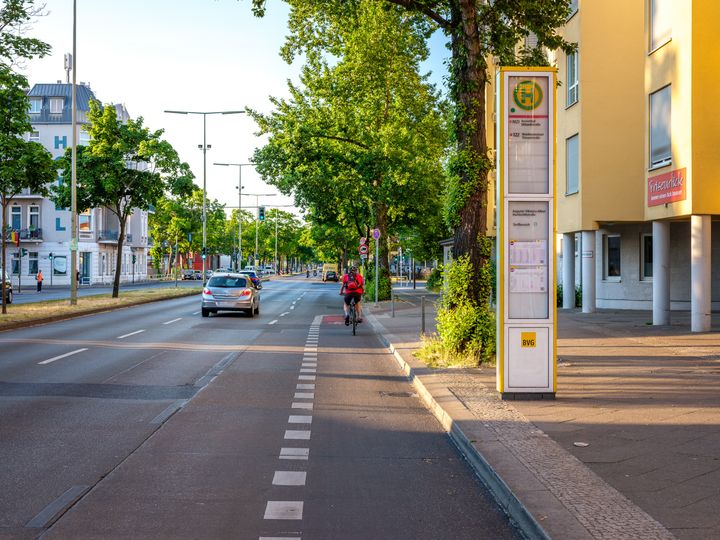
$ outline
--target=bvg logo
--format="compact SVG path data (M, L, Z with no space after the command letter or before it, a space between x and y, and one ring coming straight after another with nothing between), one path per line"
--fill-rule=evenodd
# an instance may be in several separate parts
M513 100L518 107L526 111L530 111L539 107L543 99L543 90L537 82L530 80L518 82L513 92Z
M521 348L536 348L536 332L521 332Z

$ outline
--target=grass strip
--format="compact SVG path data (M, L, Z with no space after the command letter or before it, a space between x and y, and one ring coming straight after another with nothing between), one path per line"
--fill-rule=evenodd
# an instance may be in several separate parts
M121 291L119 298L112 298L110 293L78 297L76 306L71 306L68 299L42 301L25 304L12 304L7 306L8 313L0 316L0 331L39 323L55 321L119 308L132 306L156 301L200 294L201 287L192 288L167 288Z

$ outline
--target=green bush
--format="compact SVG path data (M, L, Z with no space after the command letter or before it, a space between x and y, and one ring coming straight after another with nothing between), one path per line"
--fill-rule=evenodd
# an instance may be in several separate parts
M443 273L442 266L433 269L429 276L427 280L426 288L431 291L439 291L442 286L443 280Z
M437 315L437 331L444 348L452 354L474 356L479 364L483 361L492 359L495 352L495 334L496 330L494 314L487 300L492 289L492 270L490 262L474 274L468 257L460 257L454 261L446 271L447 289L444 294L442 303ZM472 286L477 286L485 297L478 303L472 295Z
M380 270L380 276L378 282L379 287L378 300L381 301L390 299L391 291L391 280L390 282L389 272L381 267ZM366 268L365 279L365 297L366 301L374 301L375 297L375 270L374 265L371 265Z
M580 286L576 286L575 291L575 307L582 307L582 290ZM556 304L558 308L563 306L563 289L562 284L557 284L557 300Z

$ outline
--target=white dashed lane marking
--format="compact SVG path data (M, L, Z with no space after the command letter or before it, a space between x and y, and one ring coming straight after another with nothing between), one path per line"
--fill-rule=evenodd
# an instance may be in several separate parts
M296 384L296 389L301 390L314 390L315 388L315 384Z
M88 350L88 348L83 348L73 351L57 356L51 358L37 363L40 365L46 365L58 360L77 354Z
M312 416L306 415L290 415L288 419L288 423L303 424L308 424L312 423Z
M278 322L277 318L276 320L271 321L267 324L272 325L273 325L277 323Z
M293 395L295 399L314 399L314 393L307 393L297 392Z
M303 501L268 501L263 519L290 520L301 520L303 512Z
M286 430L285 432L284 439L289 440L310 440L311 436L311 431L307 430Z
M309 456L309 448L281 448L279 459L296 460L308 460Z
M306 482L306 472L302 471L275 471L272 483L273 485L288 486L304 486Z
M178 318L162 323L164 325L168 325L178 321L182 320L181 316L180 318Z
M138 334L145 332L144 328L140 330L137 330L137 331L122 335L123 336L118 336L117 339L122 339Z
M312 410L313 408L313 403L309 402L293 402L291 406L291 408L298 409L303 409Z
M300 380L316 381L316 376L314 375L301 375L297 378Z

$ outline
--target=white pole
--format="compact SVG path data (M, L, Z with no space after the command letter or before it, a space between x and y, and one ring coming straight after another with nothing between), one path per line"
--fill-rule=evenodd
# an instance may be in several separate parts
M375 241L375 306L378 307L378 297L379 275L379 238L376 238Z
M670 258L669 254L670 248L670 222L655 220L652 224L652 251L653 259L652 263L653 273L652 281L653 313L653 325L670 325Z
M77 21L76 14L76 8L77 0L73 0L73 34L72 57L72 106L72 156L71 179L71 242L70 249L71 253L70 276L71 287L70 304L77 305L77 282L76 278L77 262L78 237L77 232L77 198L76 194L77 184L77 117L76 74L76 25Z
M242 201L241 197L242 189L242 183L241 176L242 166L238 166L239 174L239 181L238 185L239 197L238 220L238 248L237 269L238 271L242 269L242 215L241 217Z
M691 332L705 332L710 330L711 322L711 217L707 215L691 215Z

